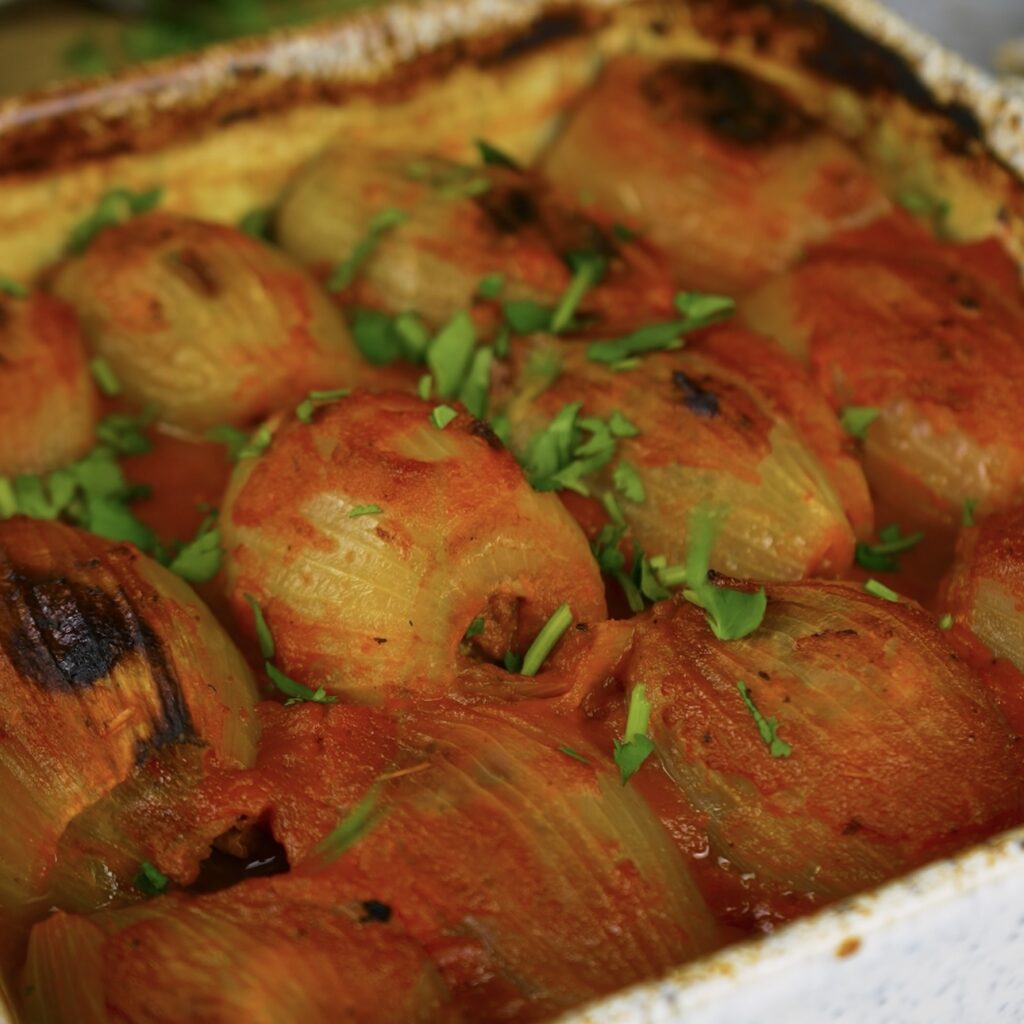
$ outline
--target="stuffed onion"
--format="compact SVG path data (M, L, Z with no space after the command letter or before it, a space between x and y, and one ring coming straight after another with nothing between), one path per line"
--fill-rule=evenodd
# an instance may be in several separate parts
M309 390L350 384L360 361L335 308L312 279L285 254L233 228L163 213L149 213L102 232L84 253L72 257L54 273L54 290L78 311L90 350L107 361L126 399L155 411L165 421L196 431L225 423L244 425L303 398Z
M93 446L98 409L98 399L75 316L66 304L35 290L25 295L0 296L0 388L5 396L0 404L0 477L46 473L80 458Z
M744 316L752 327L774 335L788 351L805 362L836 411L849 410L861 418L854 428L863 436L865 470L873 489L904 524L951 527L960 523L966 503L981 517L1024 499L1024 445L1019 428L1019 400L1016 383L1024 373L1024 300L1015 267L995 240L962 246L936 241L901 216L839 238L815 251L801 266L755 291L744 304Z
M955 621L965 625L999 656L1009 659L1019 670L1024 671L1024 507L1018 506L1010 511L990 517L961 531L954 566L944 585L944 606Z
M304 168L283 200L275 223L281 245L327 280L329 288L342 294L346 303L398 314L413 310L435 329L475 301L483 280L492 278L498 287L490 298L554 306L573 276L573 261L581 255L601 262L600 286L589 290L578 312L586 320L620 324L666 313L671 303L671 286L659 253L646 243L596 214L588 215L562 197L537 174L506 165L465 166L440 157L392 151L354 150L345 140Z
M619 371L594 358L604 343L560 343L540 338L514 352L512 378L498 398L498 409L507 418L510 441L536 486L568 488L594 496L614 496L614 505L635 540L647 554L678 562L686 555L688 511L705 501L730 510L710 563L717 570L743 577L794 579L810 575L836 575L851 566L856 538L871 530L872 509L863 475L835 418L800 368L767 340L733 328L716 328L689 338L684 349L645 355L634 368ZM545 466L551 436L569 419L576 436L565 448L563 465ZM553 365L553 374L538 376L537 365ZM577 478L572 470L593 465L593 470Z
M744 640L718 641L698 608L684 602L656 605L638 625L635 644L623 676L632 688L641 684L652 707L650 735L667 769L693 804L705 812L712 851L769 896L792 894L814 904L859 892L1021 820L1024 808L1019 740L1006 722L985 679L955 653L933 619L911 603L880 599L849 583L806 582L767 585L767 610L760 628Z
M534 492L490 428L469 416L401 394L358 394L316 407L308 424L293 418L279 427L266 453L239 464L226 495L221 520L229 596L242 630L256 631L253 604L258 606L276 646L275 666L303 684L366 702L404 693L441 694L452 689L458 668L469 658L463 639L478 619L480 636L505 651L523 652L561 605L568 604L576 622L605 618L604 590L584 536L554 496Z
M783 89L738 66L714 60L665 60L631 56L614 59L605 67L596 87L579 104L543 161L543 169L555 183L626 219L667 252L677 281L687 287L735 293L793 264L808 246L840 228L862 224L889 205L861 161L850 148L807 115Z

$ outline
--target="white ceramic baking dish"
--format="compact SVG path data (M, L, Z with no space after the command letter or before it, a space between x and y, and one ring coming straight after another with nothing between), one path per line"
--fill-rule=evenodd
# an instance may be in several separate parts
M606 54L633 48L665 53L729 53L787 81L815 111L857 142L894 189L908 183L957 196L948 223L964 238L999 231L1017 254L1024 252L1024 102L868 0L424 0L132 71L119 77L63 87L0 104L0 273L24 277L58 256L68 229L112 185L140 188L162 184L167 208L227 221L272 201L295 168L341 131L353 140L413 137L420 144L459 154L473 137L485 135L524 158L537 151ZM1019 830L839 906L572 1014L565 1020L625 1024L645 1022L815 1024L828 1021L882 1024L1024 1021L1024 830Z

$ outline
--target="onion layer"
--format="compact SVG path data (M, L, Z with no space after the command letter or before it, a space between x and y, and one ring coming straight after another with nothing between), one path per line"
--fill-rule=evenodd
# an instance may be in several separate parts
M768 893L797 893L818 902L856 893L1019 821L1024 811L1019 745L983 679L951 649L933 619L916 606L881 602L849 583L769 584L767 612L762 626L744 641L716 641L699 609L684 603L656 605L642 622L625 676L630 684L643 683L652 706L651 735L667 767L693 804L707 813L712 850Z
M325 389L352 383L359 359L336 310L314 281L286 255L233 228L162 213L150 213L103 232L83 255L70 259L56 274L55 289L78 310L90 348L108 361L130 400L152 408L165 420L197 431L225 422L242 425L301 399L312 389Z
M293 420L279 428L267 453L239 465L226 496L221 520L229 595L241 626L252 631L252 612L245 595L258 599L277 645L276 665L301 682L365 702L405 693L439 694L452 690L464 634L478 616L495 624L511 648L522 652L558 606L567 601L577 622L601 619L605 614L603 588L585 538L554 496L533 492L518 467L487 426L463 413L441 430L431 423L431 406L405 394L358 394L318 409L309 425Z

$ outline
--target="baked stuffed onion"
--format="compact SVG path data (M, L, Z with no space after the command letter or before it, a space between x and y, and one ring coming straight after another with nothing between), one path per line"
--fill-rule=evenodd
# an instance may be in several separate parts
M359 361L343 323L316 283L284 254L233 228L162 213L149 213L103 231L83 254L71 258L55 274L54 288L79 314L90 349L107 361L127 398L177 425L198 431L224 423L243 425L300 400L311 390L350 384Z
M522 653L564 602L577 623L605 617L603 588L584 536L554 496L534 492L490 428L469 416L401 394L357 394L316 408L308 424L292 418L279 428L265 454L239 464L225 498L221 521L229 596L242 629L254 631L253 601L259 605L276 645L276 666L303 684L369 702L402 693L439 694L452 690L455 674L465 658L463 638L479 618L481 635L506 649Z
M504 165L465 166L443 158L415 153L353 148L347 141L330 149L302 170L281 204L275 224L281 245L318 273L346 302L398 314L413 310L435 329L474 302L483 280L492 277L499 282L492 298L508 302L529 301L553 307L571 282L574 258L582 254L602 261L601 286L589 290L577 314L590 320L620 324L666 313L671 304L671 286L659 254L644 241L571 204L535 173Z
M1003 717L985 680L955 654L934 619L909 602L882 600L849 583L809 582L767 585L767 611L759 629L744 640L720 641L711 632L701 610L684 602L655 606L640 623L625 677L631 686L642 685L652 707L650 735L668 770L692 803L705 812L712 850L768 894L792 893L816 903L859 892L1020 820L1024 809L1019 742Z
M863 223L888 205L863 163L845 144L811 119L783 89L735 65L717 61L654 59L629 55L609 62L595 87L578 106L542 163L553 182L624 218L666 251L678 282L690 288L737 292L794 263L808 245L838 229Z
M1024 302L1015 267L995 240L963 246L938 242L901 216L845 236L815 251L800 267L758 289L745 303L744 316L753 327L775 335L792 354L804 360L834 408L861 417L857 430L863 435L865 471L874 490L905 524L957 526L966 502L980 517L1024 500L1024 444L1019 427L1018 381L1024 374Z
M26 295L0 296L0 388L4 396L0 406L0 477L44 473L65 465L84 455L93 446L98 407L97 395L74 314L64 303L37 291Z
M64 525L16 518L0 523L0 776L11 825L0 831L0 908L7 912L44 891L62 833L72 820L123 782L155 752L179 744L200 744L222 764L245 765L254 760L258 726L253 710L256 690L247 667L224 632L186 584L131 547L112 544Z
M944 606L956 621L966 626L999 656L1008 659L1024 672L1024 507L1019 506L1007 512L992 516L961 531L954 566L944 585Z
M605 344L535 340L514 352L514 374L497 405L508 421L510 441L536 486L570 489L598 497L611 495L633 538L646 553L678 562L686 556L688 511L704 502L729 509L710 564L717 570L743 577L790 579L819 574L836 575L851 565L856 537L870 530L872 510L863 475L835 418L801 369L767 340L738 329L717 328L689 338L684 349L648 354L630 369L618 370L595 358ZM563 427L576 437L565 446L563 465L545 466L552 436ZM538 375L537 366L552 366L551 374ZM573 469L595 467L578 477Z

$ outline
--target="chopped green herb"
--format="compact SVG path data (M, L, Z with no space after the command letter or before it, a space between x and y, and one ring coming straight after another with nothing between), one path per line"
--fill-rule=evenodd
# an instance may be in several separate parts
M296 407L295 412L297 418L303 423L308 425L312 423L314 408L314 403L307 397Z
M83 252L100 233L110 227L120 224L157 206L162 196L162 188L155 188L139 194L123 188L116 188L103 195L92 213L77 224L70 233L67 245L68 251L75 255Z
M402 341L394 327L394 318L380 311L358 307L353 311L351 328L353 339L364 358L373 365L386 365L392 363L402 355Z
M493 345L494 353L497 358L503 359L508 356L510 343L511 331L508 324L502 324L499 328L494 340Z
M879 541L871 544L858 541L855 551L856 560L859 565L873 571L899 571L901 563L893 556L913 547L923 539L924 534L921 530L904 536L896 523L879 530Z
M572 623L572 613L568 603L563 603L554 612L537 635L524 656L520 674L531 677L535 676L552 650Z
M469 369L475 346L475 329L471 319L466 311L460 309L448 322L431 342L426 353L426 361L433 375L436 391L439 397L446 398L456 397Z
M589 759L572 748L567 745L562 745L557 748L557 751L585 765L590 765L591 763Z
M574 275L551 316L549 329L554 333L560 333L570 326L573 317L586 292L600 281L607 268L607 261L599 255L592 253L580 253L573 257Z
M941 225L948 215L950 210L950 204L946 199L935 196L923 190L907 188L896 196L897 203L913 216L925 218L933 221L937 227Z
M483 419L487 413L490 395L490 375L493 353L489 347L482 347L475 350L468 372L465 376L458 394L458 398L471 414L479 419Z
M969 498L964 501L962 509L962 515L961 519L963 527L974 527L976 524L975 515L975 511L978 501L977 499Z
M254 623L261 656L268 661L274 657L275 651L275 645L273 637L257 599L251 594L245 593L243 597L253 611Z
M766 594L763 587L751 592L718 586L707 580L710 558L722 513L714 513L706 505L699 505L690 513L685 572L688 589L684 593L685 599L704 609L712 632L720 640L742 639L755 631L763 620L767 604Z
M138 871L133 880L134 887L145 895L152 897L162 894L168 887L170 880L151 863L147 861L141 863Z
M621 223L616 223L612 225L612 232L615 237L621 241L628 242L635 240L639 237L638 233L626 225Z
M70 71L77 75L84 76L91 76L105 73L110 69L108 61L96 40L90 36L82 36L71 42L62 52L61 59L64 66Z
M560 355L555 351L547 349L536 349L529 354L521 376L521 384L523 391L527 391L532 398L536 398L554 383L562 373L562 363Z
M842 411L840 419L842 427L851 435L864 440L868 427L881 415L881 410L875 407L863 406L847 406Z
M181 549L168 565L170 571L192 583L205 583L214 577L219 569L223 553L220 543L221 539L220 531L215 525L216 517L210 517L200 528L195 538Z
M278 690L289 698L285 705L308 702L323 703L335 703L338 699L333 696L328 696L323 687L319 687L315 690L290 678L274 666L271 662L267 661L264 666L266 673Z
M483 616L479 616L474 619L466 630L463 636L463 641L467 641L483 633L485 626L485 621Z
M638 436L641 430L619 411L615 409L608 420L608 426L611 432L615 437L620 438Z
M521 168L519 163L507 154L486 140L476 138L475 143L477 149L484 164L492 166L501 166L517 170Z
M872 578L868 580L864 583L864 590L871 595L890 602L897 603L901 600L896 592L879 581Z
M376 504L365 504L352 507L348 514L348 518L355 518L373 514L378 514L383 511L382 507Z
M445 405L438 405L432 411L429 418L432 424L439 429L444 429L457 417L458 413L451 406Z
M273 433L268 423L264 423L259 426L249 437L246 443L239 451L237 456L239 460L262 455L268 448L273 438Z
M89 368L94 379L101 392L108 397L118 396L121 392L120 382L110 364L103 357L95 357L89 361Z
M347 387L329 390L312 390L303 401L295 409L297 419L306 424L312 423L315 405L319 403L332 402L348 396L350 391Z
M378 785L373 785L357 804L353 807L349 811L333 830L318 843L314 850L314 854L321 863L331 863L352 846L371 828L377 815Z
M418 396L425 401L431 399L433 379L430 374L423 374L420 378L418 383L417 390Z
M938 624L940 629L945 630L951 629L954 623L954 616L950 613L945 613L940 617Z
M383 236L408 219L408 215L402 210L392 207L388 207L378 212L371 220L366 234L356 245L349 256L336 266L327 283L328 290L335 292L341 291L351 284L365 263L372 255Z
M778 737L777 732L778 726L775 717L765 719L756 706L744 681L737 681L737 687L744 703L754 719L761 737L772 757L790 757L792 748L788 743Z
M553 313L551 309L529 300L517 300L504 303L502 309L507 323L516 334L529 334L546 331L550 328Z
M228 461L237 462L249 445L249 434L242 430L233 426L225 424L209 428L205 435L208 440L223 444L227 447L226 456Z
M268 240L273 216L273 210L266 208L251 210L242 217L238 224L238 228L244 233L256 239Z
M499 296L505 285L505 275L500 273L490 273L481 278L477 287L477 294L481 297L487 299L495 299Z
M654 750L654 746L647 734L652 707L645 695L644 684L636 684L631 692L627 715L627 721L623 740L614 740L614 760L619 769L621 782L624 786Z
M504 668L510 673L519 674L521 671L523 663L523 656L516 652L510 650L506 652L503 661Z
M404 312L395 317L393 323L393 329L399 340L403 355L408 359L415 362L421 362L431 341L430 333L418 314L411 312Z
M619 339L591 343L587 348L587 355L590 360L608 364L617 369L631 368L637 364L629 362L635 356L661 350L677 349L682 346L680 322L674 321L667 323L649 325Z
M97 440L108 446L119 454L126 455L142 454L150 450L153 445L144 431L150 419L115 412L105 417L97 424L96 433Z
M646 492L642 480L633 466L625 460L621 460L613 471L613 481L615 486L623 495L626 499L635 503L643 503L646 499Z
M19 282L9 277L0 276L0 292L16 298L26 298L29 293L27 288Z

